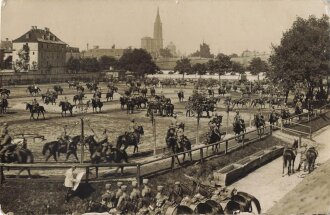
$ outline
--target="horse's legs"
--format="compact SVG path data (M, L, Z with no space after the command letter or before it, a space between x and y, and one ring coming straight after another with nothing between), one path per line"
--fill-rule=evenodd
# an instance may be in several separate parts
M79 161L77 154L76 150L75 152L74 150L73 154L77 161Z

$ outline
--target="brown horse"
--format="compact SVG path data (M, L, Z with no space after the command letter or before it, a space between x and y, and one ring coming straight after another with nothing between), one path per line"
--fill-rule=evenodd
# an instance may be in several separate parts
M314 170L315 165L315 161L317 157L318 154L315 148L313 147L312 147L308 149L306 153L306 159L308 167L308 171L309 173L313 170Z
M298 147L298 140L295 140L292 146L292 147L284 149L283 158L283 169L282 173L284 177L284 170L287 166L288 170L288 175L290 176L291 173L294 173L294 164L297 152L296 151Z

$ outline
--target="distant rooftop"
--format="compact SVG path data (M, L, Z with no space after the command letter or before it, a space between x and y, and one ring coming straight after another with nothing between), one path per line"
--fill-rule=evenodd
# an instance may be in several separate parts
M32 26L32 27L28 32L24 34L20 37L14 40L13 39L13 43L26 42L43 42L48 43L61 44L65 45L67 43L65 43L58 38L58 37L51 32L49 28L42 29L38 29L37 26Z

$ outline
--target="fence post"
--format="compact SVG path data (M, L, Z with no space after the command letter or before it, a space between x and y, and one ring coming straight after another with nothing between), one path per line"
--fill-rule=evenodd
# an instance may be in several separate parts
M281 119L281 124L280 127L282 133L283 130L283 119Z
M202 164L203 162L203 148L200 148L200 160Z
M273 131L273 126L271 124L269 128L270 128L270 134L272 137Z
M301 133L299 136L299 140L298 145L299 143L299 149L301 147L302 137Z
M89 177L89 167L86 167L86 178L85 176L86 180L85 179L86 183L88 183Z
M0 184L3 184L5 180L5 177L3 171L3 167L1 164L0 169Z
M228 140L226 140L225 145L225 154L229 153L228 152Z
M138 186L139 189L141 185L141 165L139 164L137 164L136 169L137 167L136 178Z

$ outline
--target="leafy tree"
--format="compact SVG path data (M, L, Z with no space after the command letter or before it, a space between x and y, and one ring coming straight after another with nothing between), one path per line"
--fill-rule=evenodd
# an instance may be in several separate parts
M299 16L290 29L284 33L279 46L273 46L273 54L270 56L271 70L267 75L273 82L281 84L286 89L286 97L288 96L289 90L292 90L297 83L306 83L308 88L308 94L311 95L315 87L319 87L323 90L322 80L328 75L330 56L330 37L329 39L330 32L329 17L324 16L319 19L311 15L308 19L299 18Z
M109 70L110 67L114 67L113 68L117 67L118 63L118 62L116 58L104 55L105 56L101 56L98 61L101 69L104 70Z
M81 66L82 70L84 70L88 72L96 72L100 70L100 66L96 58L92 58L88 57L86 58L82 58L81 61Z
M199 75L201 76L206 74L207 68L205 64L197 63L192 66L192 71L193 71Z
M187 58L183 58L181 59L176 62L176 66L174 67L174 71L177 72L178 72L183 75L183 79L184 79L184 75L186 74L190 74L192 70L192 67L189 59Z
M269 67L266 61L264 61L259 57L255 57L257 58L253 58L248 68L251 72L252 75L258 75L258 81L259 79L259 74L263 72L265 72L267 73L269 69Z
M221 54L218 54L215 60L210 60L208 63L208 69L209 69L211 74L218 74L219 76L219 82L220 80L220 76L225 74L228 70L229 71L232 65L232 62L230 61L230 57L224 54L220 53Z
M153 60L151 55L146 51L143 49L127 49L127 50L119 60L118 64L119 68L133 72L137 76L144 77L145 74L155 74L159 69Z
M243 74L245 73L245 69L243 65L244 64L242 64L238 62L232 61L232 71L236 73Z
M67 68L69 71L77 73L79 70L80 72L81 66L81 64L80 59L75 58L71 57L70 57L67 63Z
M164 49L160 49L160 56L164 57L165 58L169 58L173 57L172 53L171 53L170 49L166 48Z
M203 42L204 43L200 44L200 49L190 55L192 57L210 58L213 58L214 56L215 55L211 54L209 45Z
M235 58L239 57L236 53L234 53L228 56L231 58Z

